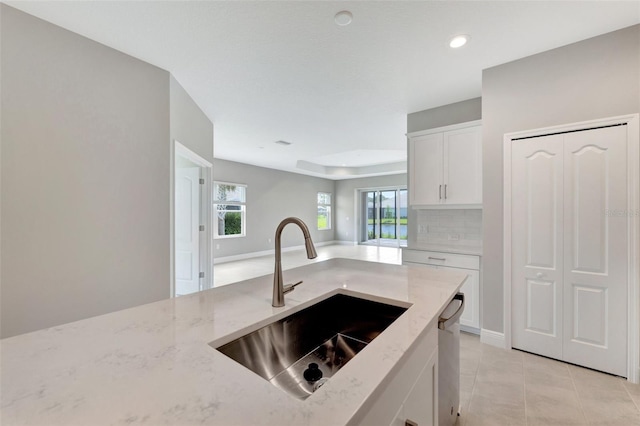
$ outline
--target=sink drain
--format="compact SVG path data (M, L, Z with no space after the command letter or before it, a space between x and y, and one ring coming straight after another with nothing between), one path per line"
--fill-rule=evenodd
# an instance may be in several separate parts
M318 364L316 363L310 363L309 365L308 363L308 368L304 371L303 376L308 382L315 382L319 380L323 377L323 375L322 371L318 368Z
M314 383L313 388L313 390L314 392L322 386L328 381L328 378L322 378L320 379Z

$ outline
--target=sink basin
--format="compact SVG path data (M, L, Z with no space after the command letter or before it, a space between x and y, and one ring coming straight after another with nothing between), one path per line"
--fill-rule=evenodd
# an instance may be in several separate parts
M323 384L403 313L409 306L398 306L365 299L344 294L336 294L315 304L246 334L221 346L211 342L211 346L257 374L277 387L300 399L305 399Z

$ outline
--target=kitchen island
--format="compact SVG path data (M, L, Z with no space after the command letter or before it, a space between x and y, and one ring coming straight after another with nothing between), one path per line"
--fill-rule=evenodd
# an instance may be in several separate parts
M331 259L284 272L286 282L305 281L295 291L286 295L286 307L271 307L272 275L265 276L187 296L162 301L1 340L1 425L16 425L184 424L254 425L357 424L370 421L373 412L386 409L383 399L403 385L402 373L409 368L419 351L434 351L437 318L464 282L466 274L409 266L399 266L343 259ZM304 401L294 398L213 348L208 344L279 318L338 292L384 301L399 301L411 307L319 389Z

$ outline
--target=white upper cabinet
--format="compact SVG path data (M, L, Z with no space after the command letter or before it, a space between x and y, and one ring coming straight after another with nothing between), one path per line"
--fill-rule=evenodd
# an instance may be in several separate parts
M410 204L415 207L437 208L452 207L481 208L482 202L482 157L481 126L476 125L453 130L424 134L409 135L410 189Z
M439 204L442 196L443 160L443 133L437 133L411 138L409 144L410 148L409 156L411 169L410 184L410 204Z

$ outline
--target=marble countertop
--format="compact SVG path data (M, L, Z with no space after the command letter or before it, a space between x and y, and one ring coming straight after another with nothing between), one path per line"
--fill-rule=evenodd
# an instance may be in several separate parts
M179 298L170 299L10 338L0 340L1 424L6 425L74 425L131 424L163 425L167 424L274 425L346 424L363 405L374 396L399 360L413 349L424 331L434 325L438 316L466 278L462 273L409 266L390 265L345 259L332 259L283 272L286 283L304 279L304 284L285 296L286 306L278 309L271 306L272 276L265 276ZM336 291L355 292L412 303L409 309L315 393L303 401L294 398L211 347L208 343L258 323L264 323Z
M406 249L414 250L433 251L446 253L459 254L464 254L471 255L482 256L482 246L460 246L446 245L424 244L415 244L410 247L406 247Z

